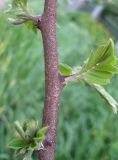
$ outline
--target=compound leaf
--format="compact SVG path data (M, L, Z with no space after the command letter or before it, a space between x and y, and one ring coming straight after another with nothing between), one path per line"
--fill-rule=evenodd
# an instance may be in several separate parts
M82 67L78 74L78 77L80 77L86 81L90 83L93 83L103 85L108 84L110 81L110 79L113 75L114 74L118 73L118 68L116 67L117 63L117 59L114 54L114 44L111 38L106 44L107 45L100 46L96 52L91 54L87 61L85 63Z

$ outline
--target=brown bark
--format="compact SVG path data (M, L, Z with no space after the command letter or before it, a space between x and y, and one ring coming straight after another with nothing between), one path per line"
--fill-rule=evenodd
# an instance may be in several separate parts
M63 85L63 82L61 77L58 71L58 59L57 54L56 35L56 7L57 1L55 0L45 0L44 12L42 16L40 21L38 23L40 24L38 24L42 34L44 51L45 74L45 93L44 108L43 115L42 126L49 126L49 128L47 132L46 137L43 143L45 148L45 150L43 150L39 151L39 159L42 160L54 160L55 141L56 133L57 116L58 112L59 99L60 93L62 89Z

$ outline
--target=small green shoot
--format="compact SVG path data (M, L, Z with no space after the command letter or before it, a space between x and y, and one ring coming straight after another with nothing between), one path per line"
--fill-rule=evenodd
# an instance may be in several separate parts
M45 135L48 129L48 127L47 126L40 129L38 127L38 122L36 121L27 121L29 120L25 121L22 125L17 121L15 123L15 128L18 134L18 136L12 140L10 142L8 146L10 148L16 150L17 155L21 155L23 156L23 160L27 160L32 159L31 157L34 150L38 150L43 149L43 145L42 143L45 138Z
M27 28L33 30L36 34L37 29L36 24L36 20L35 16L36 17L33 12L32 9L31 10L28 6L27 0L12 0L12 2L9 6L11 7L7 10L7 13L10 13L12 17L8 18L9 23L14 24L12 25L16 25L25 24Z
M72 77L72 79L68 79L72 81L72 80L83 81L87 83L91 86L95 88L95 89L106 101L113 109L114 113L117 113L117 107L118 105L111 95L110 96L101 85L105 85L111 82L110 81L110 80L114 74L118 74L117 59L114 53L114 44L112 40L113 39L109 39L107 43L99 47L96 52L92 53L89 57L85 62L83 66L75 67L73 69L69 66L65 64L60 64L59 68L62 75L64 75ZM71 74L74 73L74 76Z

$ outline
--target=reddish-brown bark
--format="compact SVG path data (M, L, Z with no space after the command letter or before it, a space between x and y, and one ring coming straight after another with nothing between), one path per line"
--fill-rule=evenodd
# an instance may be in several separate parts
M43 142L45 149L46 150L43 150L39 151L39 159L42 160L54 160L55 141L56 133L57 116L58 112L59 99L60 93L63 87L63 81L58 71L58 58L57 53L56 34L56 7L57 1L55 0L45 0L44 12L40 20L39 22L38 20L39 29L41 30L43 42L44 52L45 73L45 94L44 107L42 125L45 126L49 126L49 128L47 132L45 141Z

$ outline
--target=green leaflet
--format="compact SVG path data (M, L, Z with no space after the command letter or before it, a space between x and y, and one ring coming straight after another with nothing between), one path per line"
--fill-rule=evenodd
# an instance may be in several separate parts
M91 85L96 89L96 90L106 101L112 108L115 114L116 113L117 113L118 108L117 110L118 103L117 105L117 103L110 94L106 91L105 90L102 86L94 84Z
M22 127L18 121L15 121L14 124L16 130L20 136L24 139L25 139L25 132L24 132Z
M39 138L45 135L48 129L48 126L44 127L38 130L37 133L36 137L40 137Z
M13 0L12 3L12 7L15 8L20 6L21 7L26 7L27 5L27 0Z
M115 74L118 73L118 68L117 67L113 65L102 64L98 66L96 66L96 70L101 71L108 71Z
M23 139L21 138L15 138L11 141L10 142L8 145L9 148L16 149L20 149L26 147L26 145Z
M85 81L89 83L94 84L94 83L97 84L101 85L105 85L110 83L110 80L108 79L103 79L96 77L92 75L86 75Z
M107 45L100 46L95 53L92 53L88 59L82 67L82 68L78 73L78 77L80 77L86 81L90 82L88 83L93 83L97 84L104 85L110 82L110 79L113 75L114 74L118 73L118 68L116 67L117 63L117 59L114 54L114 44L111 38L106 44Z
M67 76L72 74L72 68L66 64L60 63L59 65L59 69L60 73L64 76Z

